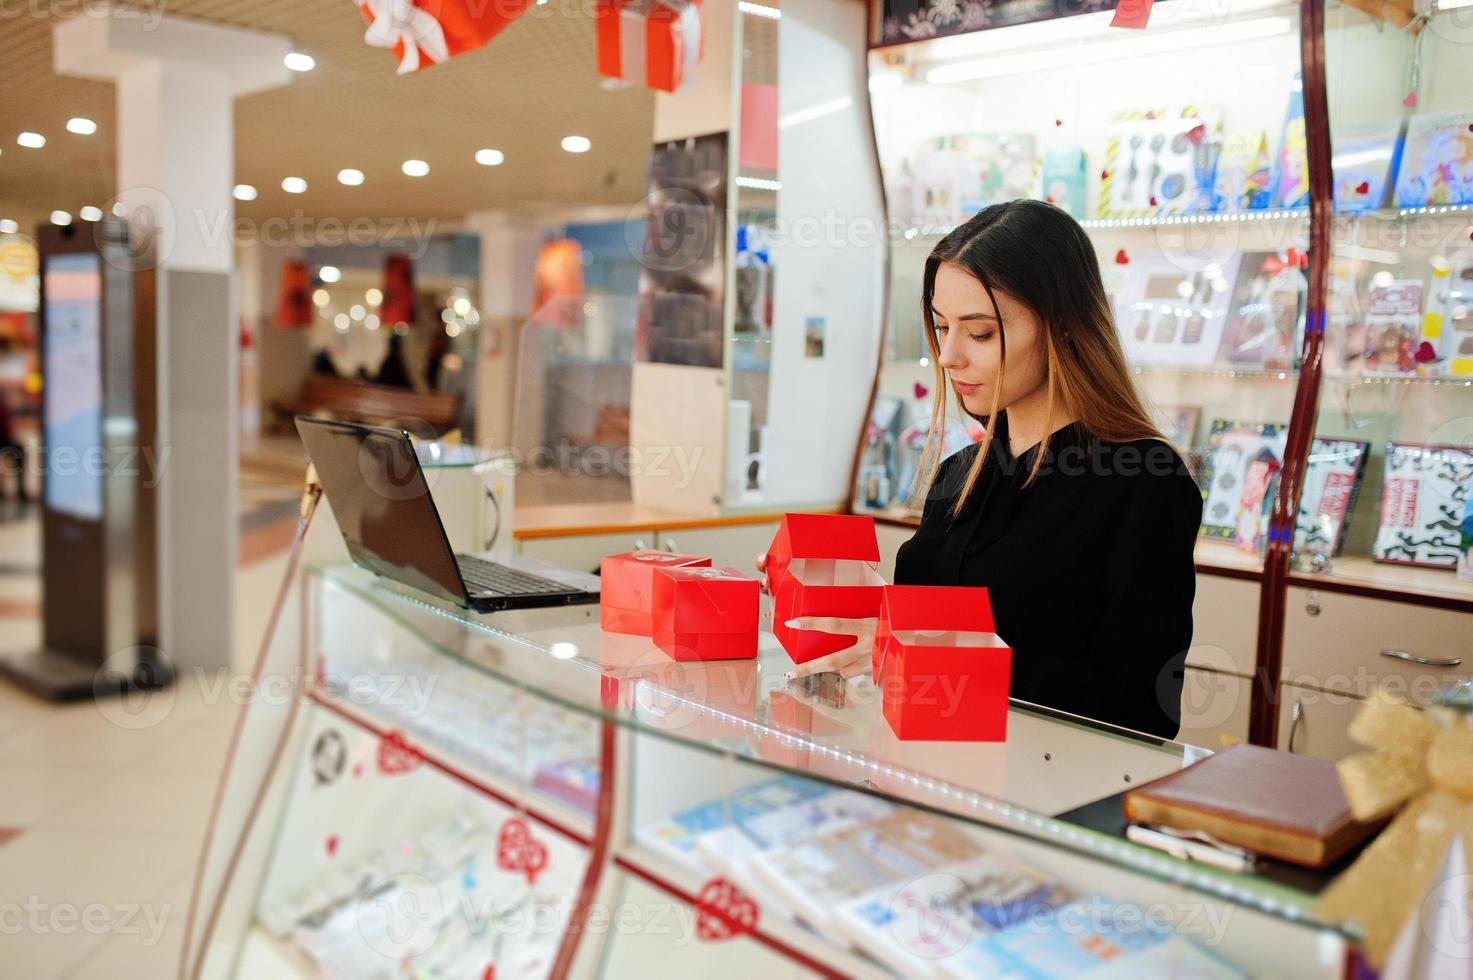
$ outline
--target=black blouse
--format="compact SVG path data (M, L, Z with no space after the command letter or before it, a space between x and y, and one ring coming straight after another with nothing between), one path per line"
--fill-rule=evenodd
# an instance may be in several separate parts
M953 520L950 512L980 445L971 446L944 460L928 497L917 533L897 552L896 583L988 586L998 634L1013 649L1011 696L1171 739L1178 732L1185 660L1192 634L1192 606L1195 589L1194 546L1202 514L1202 496L1184 461L1170 445L1157 439L1105 444L1077 423L1055 432L1035 484L1023 487L1039 450L1036 446L1015 458L1009 450L1005 412L998 421L990 455L960 515Z

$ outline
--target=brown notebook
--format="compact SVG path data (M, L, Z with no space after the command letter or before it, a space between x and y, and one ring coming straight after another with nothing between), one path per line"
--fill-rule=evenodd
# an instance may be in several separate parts
M1235 745L1125 794L1124 811L1129 822L1203 831L1217 839L1269 857L1313 868L1326 867L1373 832L1380 824L1364 824L1353 821L1333 763L1251 745Z

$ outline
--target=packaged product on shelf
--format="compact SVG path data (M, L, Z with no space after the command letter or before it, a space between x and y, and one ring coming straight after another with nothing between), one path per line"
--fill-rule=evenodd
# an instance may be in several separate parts
M1289 100L1274 169L1272 207L1290 209L1309 207L1309 180L1302 77L1297 71L1291 83Z
M656 568L709 567L712 559L706 557L674 554L652 550L637 550L604 557L600 563L600 603L601 627L606 630L650 636L653 629L652 607L654 574Z
M653 580L652 637L656 646L678 661L752 659L757 656L760 585L757 580L730 568L698 567L656 568Z
M1461 553L1459 557L1458 574L1459 578L1468 581L1473 581L1473 486L1465 489L1464 511L1461 526Z
M1214 361L1220 346L1231 298L1228 285L1239 274L1241 255L1236 252L1227 259L1194 270L1184 269L1165 254L1142 255L1130 263L1123 286L1117 297L1118 328L1128 358L1135 364L1207 365Z
M1339 123L1335 125L1332 164L1334 179L1334 210L1344 213L1356 213L1376 210L1385 204L1390 189L1394 186L1402 149L1404 124L1400 118Z
M590 757L570 759L552 762L540 767L533 778L533 785L543 793L591 816L595 813L601 782L601 767L599 759Z
M1230 130L1223 140L1216 170L1214 190L1214 210L1221 212L1235 212L1267 208L1270 200L1271 171L1266 132L1262 129Z
M1417 369L1416 353L1420 342L1422 326L1423 284L1420 280L1394 280L1387 282L1373 281L1366 318L1366 351L1364 366L1366 372L1374 374L1415 374Z
M1369 442L1315 438L1307 462L1304 484L1297 515L1293 550L1296 560L1320 556L1333 557L1340 553L1348 527L1350 514L1358 495L1369 452Z
M1065 211L1078 220L1086 218L1086 159L1084 149L1079 146L1067 146L1049 149L1045 152L1041 170L1040 197Z
M1418 207L1473 204L1473 112L1414 115L1408 123L1404 152L1395 187L1395 204L1400 207Z
M989 205L1027 196L1034 182L1038 161L1034 138L1028 133L965 133L934 137L924 141L912 154L913 198L916 204L914 225L951 228Z
M1205 457L1199 476L1204 495L1204 509L1200 536L1232 541L1239 539L1242 499L1250 465L1266 453L1281 465L1285 449L1286 427L1283 423L1260 423L1215 419L1211 424Z
M1268 530L1271 506L1282 465L1280 458L1268 446L1262 446L1249 462L1244 474L1243 485L1239 500L1235 543L1240 550L1253 554L1262 554Z
M1436 359L1435 373L1467 378L1473 376L1473 249L1461 249L1448 258L1434 257L1422 329L1422 340L1429 345Z
M636 836L639 842L678 864L699 873L715 870L705 865L697 849L699 836L735 822L747 823L759 816L817 798L833 791L832 787L820 782L785 775L735 790L727 796L684 809L639 830Z
M1216 360L1235 365L1249 365L1267 370L1291 370L1296 364L1302 338L1307 281L1300 268L1303 257L1291 250L1285 257L1276 252L1244 252L1237 267L1232 292L1226 303L1226 316L1216 349Z
M1398 443L1387 444L1378 530L1372 552L1373 561L1455 569L1462 551L1462 525L1469 496L1473 489L1473 450L1456 447Z
M1212 198L1218 149L1215 120L1219 114L1189 106L1174 115L1164 108L1119 113L1108 126L1098 213L1103 217L1137 217L1179 214L1201 208Z

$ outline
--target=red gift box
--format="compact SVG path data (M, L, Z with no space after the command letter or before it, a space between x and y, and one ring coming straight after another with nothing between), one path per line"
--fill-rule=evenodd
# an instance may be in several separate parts
M874 642L875 679L882 692L883 714L897 737L906 740L971 741L1002 741L1006 738L1011 659L1011 651L997 635L986 588L919 586L889 586L885 590Z
M773 632L793 660L799 664L845 648L854 642L848 637L809 630L791 630L784 624L790 619L806 616L831 616L849 618L876 617L884 583L875 569L880 557L872 516L786 514L768 550L766 568L769 590L773 597Z
M699 660L752 659L756 657L760 595L760 583L730 568L687 568L662 568L656 571L653 582L653 638L656 645L677 661Z
M596 7L597 69L603 75L620 78L666 92L675 92L692 73L703 56L704 38L700 0L598 0Z
M600 564L600 601L601 625L604 630L648 636L652 635L652 585L655 568L711 566L711 558L649 550L638 550L604 557Z

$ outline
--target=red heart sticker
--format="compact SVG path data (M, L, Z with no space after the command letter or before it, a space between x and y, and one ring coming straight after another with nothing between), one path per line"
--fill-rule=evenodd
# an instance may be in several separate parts
M496 856L497 866L502 870L525 873L529 885L534 884L536 876L547 867L548 855L546 845L536 840L525 822L517 817L509 817L502 825L498 834Z
M1430 342L1422 341L1414 355L1414 359L1419 363L1430 363L1436 360L1436 355L1435 350Z
M400 775L415 770L423 761L423 755L416 749L411 746L400 732L395 731L383 736L378 747L376 759L378 771L384 775Z
M1368 193L1370 188L1368 181L1362 181L1355 189L1356 193L1364 195Z
M1154 207L1158 205L1158 200L1153 194L1149 199L1150 206Z
M482 975L481 980L494 980L495 974L495 968L494 963L486 967Z
M917 400L925 398L929 393L929 389L924 385L922 383L916 382L913 389L915 397Z
M1415 91L1413 91L1408 93L1402 101L1402 103L1405 107L1412 108L1417 107L1418 101Z
M701 888L695 906L697 935L700 940L710 942L721 941L755 932L759 916L758 905L734 884L722 877L708 880Z
M1125 249L1121 248L1116 252L1114 260L1116 265L1124 265L1129 263L1129 258Z
M1101 171L1100 176L1101 181L1108 180L1111 172L1107 169Z
M1190 130L1186 134L1189 141L1196 145L1200 145L1206 134L1206 128L1205 124L1199 124Z
M329 836L326 840L325 844L327 853L329 857L335 856L339 843L339 836L334 834Z
M1054 204L1056 203L1055 199L1051 194L1045 198L1047 204Z
M1064 121L1060 118L1056 118L1055 123L1056 127L1062 127Z

